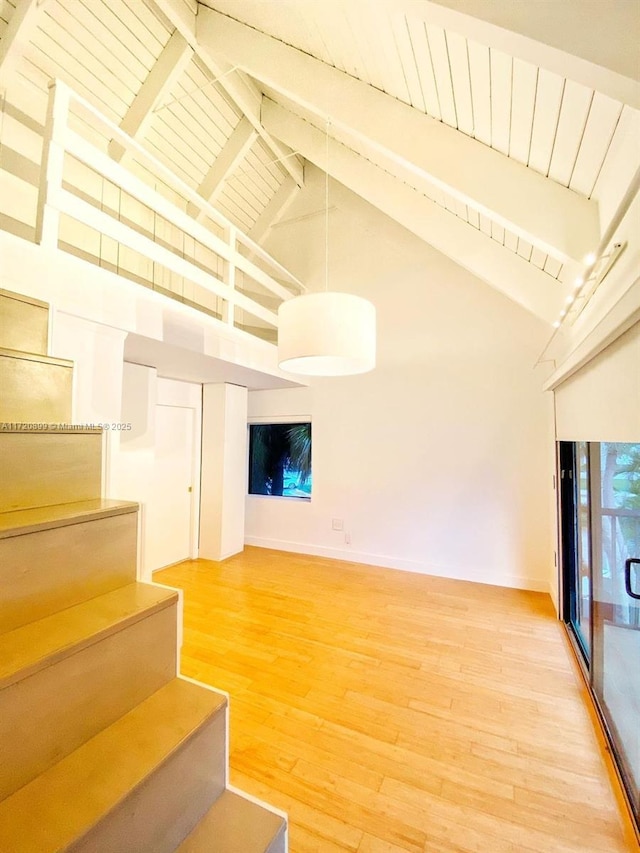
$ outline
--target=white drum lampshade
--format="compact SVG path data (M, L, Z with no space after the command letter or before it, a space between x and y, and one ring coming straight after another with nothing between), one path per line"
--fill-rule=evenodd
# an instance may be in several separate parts
M298 296L281 304L278 313L279 320L278 335L278 355L280 368L293 373L314 376L337 376L364 373L375 368L376 342L376 313L373 304L362 298L351 294L327 291Z

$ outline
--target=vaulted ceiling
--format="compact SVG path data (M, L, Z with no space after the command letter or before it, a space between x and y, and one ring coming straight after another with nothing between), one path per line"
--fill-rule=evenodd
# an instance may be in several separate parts
M133 136L254 239L262 240L304 182L304 162L311 162L432 245L549 323L557 318L578 277L590 265L585 256L602 248L601 242L640 166L640 78L637 46L640 41L640 5L633 0L538 0L534 3L493 0L145 0L0 0L0 88L38 123L44 120L48 80L59 76ZM105 139L112 157L123 153Z

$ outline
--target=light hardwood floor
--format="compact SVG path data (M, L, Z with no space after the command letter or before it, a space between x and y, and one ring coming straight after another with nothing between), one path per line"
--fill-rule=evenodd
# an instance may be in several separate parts
M230 692L231 697L231 782L289 812L291 853L575 853L620 853L636 848L623 826L578 680L548 596L247 547L245 553L221 563L192 560L156 573L153 579L185 590L185 627L182 672Z

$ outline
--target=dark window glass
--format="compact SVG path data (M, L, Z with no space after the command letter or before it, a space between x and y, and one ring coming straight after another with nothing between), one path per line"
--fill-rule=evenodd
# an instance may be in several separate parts
M303 499L310 499L312 487L311 454L311 423L306 423L250 424L249 449L249 494L293 497Z

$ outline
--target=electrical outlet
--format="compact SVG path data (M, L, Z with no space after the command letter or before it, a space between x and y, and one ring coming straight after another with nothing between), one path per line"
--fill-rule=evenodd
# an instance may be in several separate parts
M339 519L335 518L333 519L332 520L332 529L335 531L342 531L344 526L344 524L343 519Z
M350 532L346 532L345 535L344 540L345 538L345 544L350 545L351 543L351 536Z

